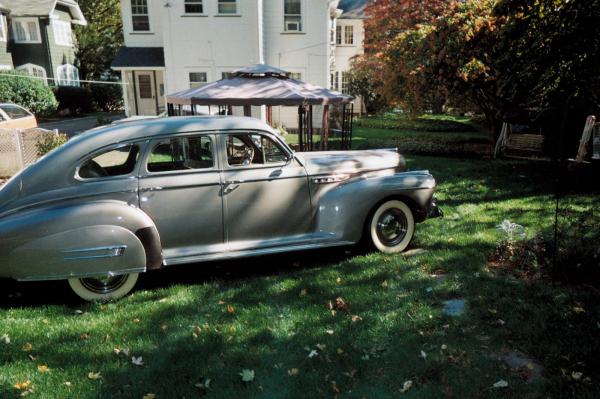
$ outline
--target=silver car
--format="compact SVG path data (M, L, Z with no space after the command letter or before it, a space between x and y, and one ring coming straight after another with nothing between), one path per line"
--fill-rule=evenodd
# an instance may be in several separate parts
M110 300L124 296L134 287L139 273L172 265L353 244L365 237L378 250L388 253L402 252L412 239L416 223L440 214L433 197L436 181L427 171L406 172L405 160L394 150L294 153L269 125L255 119L234 117L182 117L140 121L98 128L79 135L12 178L0 190L0 276L24 281L66 279L75 293L85 300Z

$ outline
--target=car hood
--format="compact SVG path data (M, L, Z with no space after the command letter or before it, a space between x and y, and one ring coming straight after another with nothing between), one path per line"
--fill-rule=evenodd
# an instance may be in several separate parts
M316 175L328 173L347 173L352 174L369 171L388 169L393 169L397 171L404 171L406 168L406 163L404 157L398 153L395 149L391 150L386 149L384 150L344 151L303 152L294 153L304 165L309 175Z

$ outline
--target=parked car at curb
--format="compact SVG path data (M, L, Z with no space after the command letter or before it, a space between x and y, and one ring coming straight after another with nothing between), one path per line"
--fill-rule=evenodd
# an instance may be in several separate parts
M406 171L405 159L394 150L350 151L294 153L268 124L255 119L236 117L171 117L101 127L79 135L11 178L0 190L0 276L24 281L66 279L75 293L85 300L110 300L124 296L134 287L139 273L172 265L353 244L365 238L381 251L394 254L405 249L413 237L416 223L441 214L433 196L437 182L427 171Z
M0 129L27 129L36 128L38 125L35 116L30 112L24 108L18 105L10 103L0 103Z

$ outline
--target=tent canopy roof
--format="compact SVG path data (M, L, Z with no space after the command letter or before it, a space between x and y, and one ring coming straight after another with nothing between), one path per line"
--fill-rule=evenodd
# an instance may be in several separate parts
M263 63L236 70L231 78L220 80L197 88L193 88L167 95L167 102L172 104L187 105L228 105L235 106L256 105L286 106L343 104L353 101L353 97L304 82L289 78L289 72Z

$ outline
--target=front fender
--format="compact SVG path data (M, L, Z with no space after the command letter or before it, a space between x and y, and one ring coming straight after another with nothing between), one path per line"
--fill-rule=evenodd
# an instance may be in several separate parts
M358 242L361 238L365 221L374 207L379 203L388 198L399 198L404 200L413 210L416 221L421 221L425 219L436 186L435 179L426 171L396 173L389 175L371 177L365 176L358 177L336 185L329 185L318 191L316 202L316 231L320 233L326 233L344 241Z
M14 278L20 280L42 280L135 272L144 271L148 265L148 259L156 259L155 254L147 254L148 238L159 240L155 225L148 215L139 209L120 201L100 201L89 203L52 206L17 212L0 219L0 276ZM150 251L156 251L157 243L150 243Z

